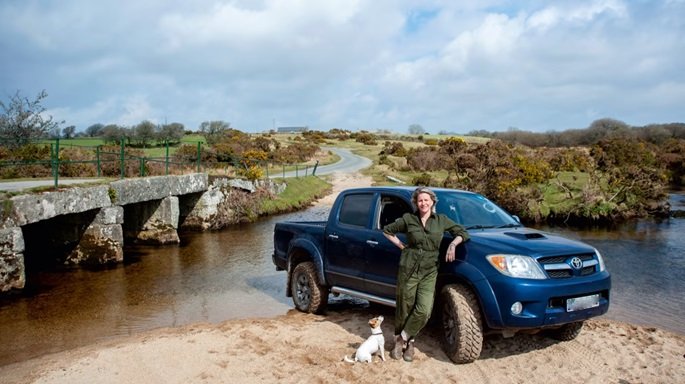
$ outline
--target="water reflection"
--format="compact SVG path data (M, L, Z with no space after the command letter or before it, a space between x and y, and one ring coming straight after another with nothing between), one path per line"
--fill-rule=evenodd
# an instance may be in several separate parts
M685 219L668 219L666 220L645 220L623 224L614 229L577 230L558 228L543 228L566 236L582 240L596 247L603 255L607 268L612 273L612 302L606 317L638 324L653 325L685 334L685 325L682 320L685 316L685 299L682 294L685 289L685 283L682 278L685 269Z
M326 220L329 207L317 207L300 212L265 219L253 224L239 226L216 232L183 235L181 246L126 248L125 264L99 271L76 269L64 271L29 271L27 289L20 294L0 297L0 366L49 353L89 344L97 341L157 328L178 326L201 322L215 323L228 319L255 317L270 317L286 313L293 305L285 295L285 272L276 272L271 260L273 224L281 220ZM548 229L589 243L601 250L613 279L612 304L606 317L640 324L653 325L684 333L685 304L682 297L685 286L681 277L685 274L685 219L661 221L642 221L625 225L613 230L599 229L581 231L559 228Z

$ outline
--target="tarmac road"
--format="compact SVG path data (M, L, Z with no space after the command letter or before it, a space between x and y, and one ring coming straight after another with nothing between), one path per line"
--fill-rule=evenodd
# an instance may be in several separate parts
M330 147L323 147L322 149L331 151L338 155L341 159L337 163L317 167L315 175L325 175L337 172L346 173L352 173L368 167L372 164L371 160L367 158L353 154L349 149ZM285 172L285 177L296 177L296 171L292 171L290 172ZM283 177L283 173L275 172L269 178L278 178ZM301 169L297 172L297 176L305 176L305 169ZM307 169L307 175L311 175L312 168Z

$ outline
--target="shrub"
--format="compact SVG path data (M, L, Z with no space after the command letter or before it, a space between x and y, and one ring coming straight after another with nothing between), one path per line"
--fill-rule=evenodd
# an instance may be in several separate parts
M381 153L387 155L391 155L400 157L404 157L407 155L407 151L401 142L389 141L385 141L383 151L382 149Z
M376 136L368 132L360 132L355 135L353 135L355 139L356 142L359 142L365 145L376 145L377 143L376 138L377 140Z
M593 176L598 188L603 192L605 199L618 205L623 204L637 216L641 216L641 211L646 210L652 201L661 201L665 196L667 176L663 164L659 163L653 146L643 141L635 139L611 139L601 141L592 147L591 152L597 165L597 173Z
M120 146L106 146L101 148L101 174L108 177L117 176L121 174ZM140 175L140 160L139 158L144 156L143 150L126 147L124 154L124 171L126 177L134 177Z
M432 186L433 184L433 180L430 174L426 173L422 173L422 174L412 179L412 184L418 186Z
M410 150L406 157L407 158L407 162L410 168L416 171L428 172L433 171L437 171L445 168L445 165L449 163L447 159L435 148L427 147L421 147Z
M92 177L97 176L97 168L95 152L91 149L73 147L60 150L60 162L61 160L59 175L66 177Z
M238 174L252 181L257 180L263 178L264 174L264 171L259 167L255 165L252 165L247 168L239 169Z

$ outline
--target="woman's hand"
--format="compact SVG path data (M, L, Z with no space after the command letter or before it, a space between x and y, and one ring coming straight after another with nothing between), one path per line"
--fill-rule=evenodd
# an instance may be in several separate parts
M447 262L451 262L455 260L456 256L456 248L458 244L460 244L463 240L462 236L458 236L454 238L454 239L449 245L446 254L446 260Z

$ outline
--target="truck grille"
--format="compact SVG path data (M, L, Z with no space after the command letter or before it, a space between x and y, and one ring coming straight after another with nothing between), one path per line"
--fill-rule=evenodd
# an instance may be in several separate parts
M570 278L576 276L587 276L598 272L599 263L594 254L581 254L577 255L571 255L544 257L537 259L550 278L558 279L561 278ZM572 260L577 257L582 262L582 266L579 268L574 268Z

